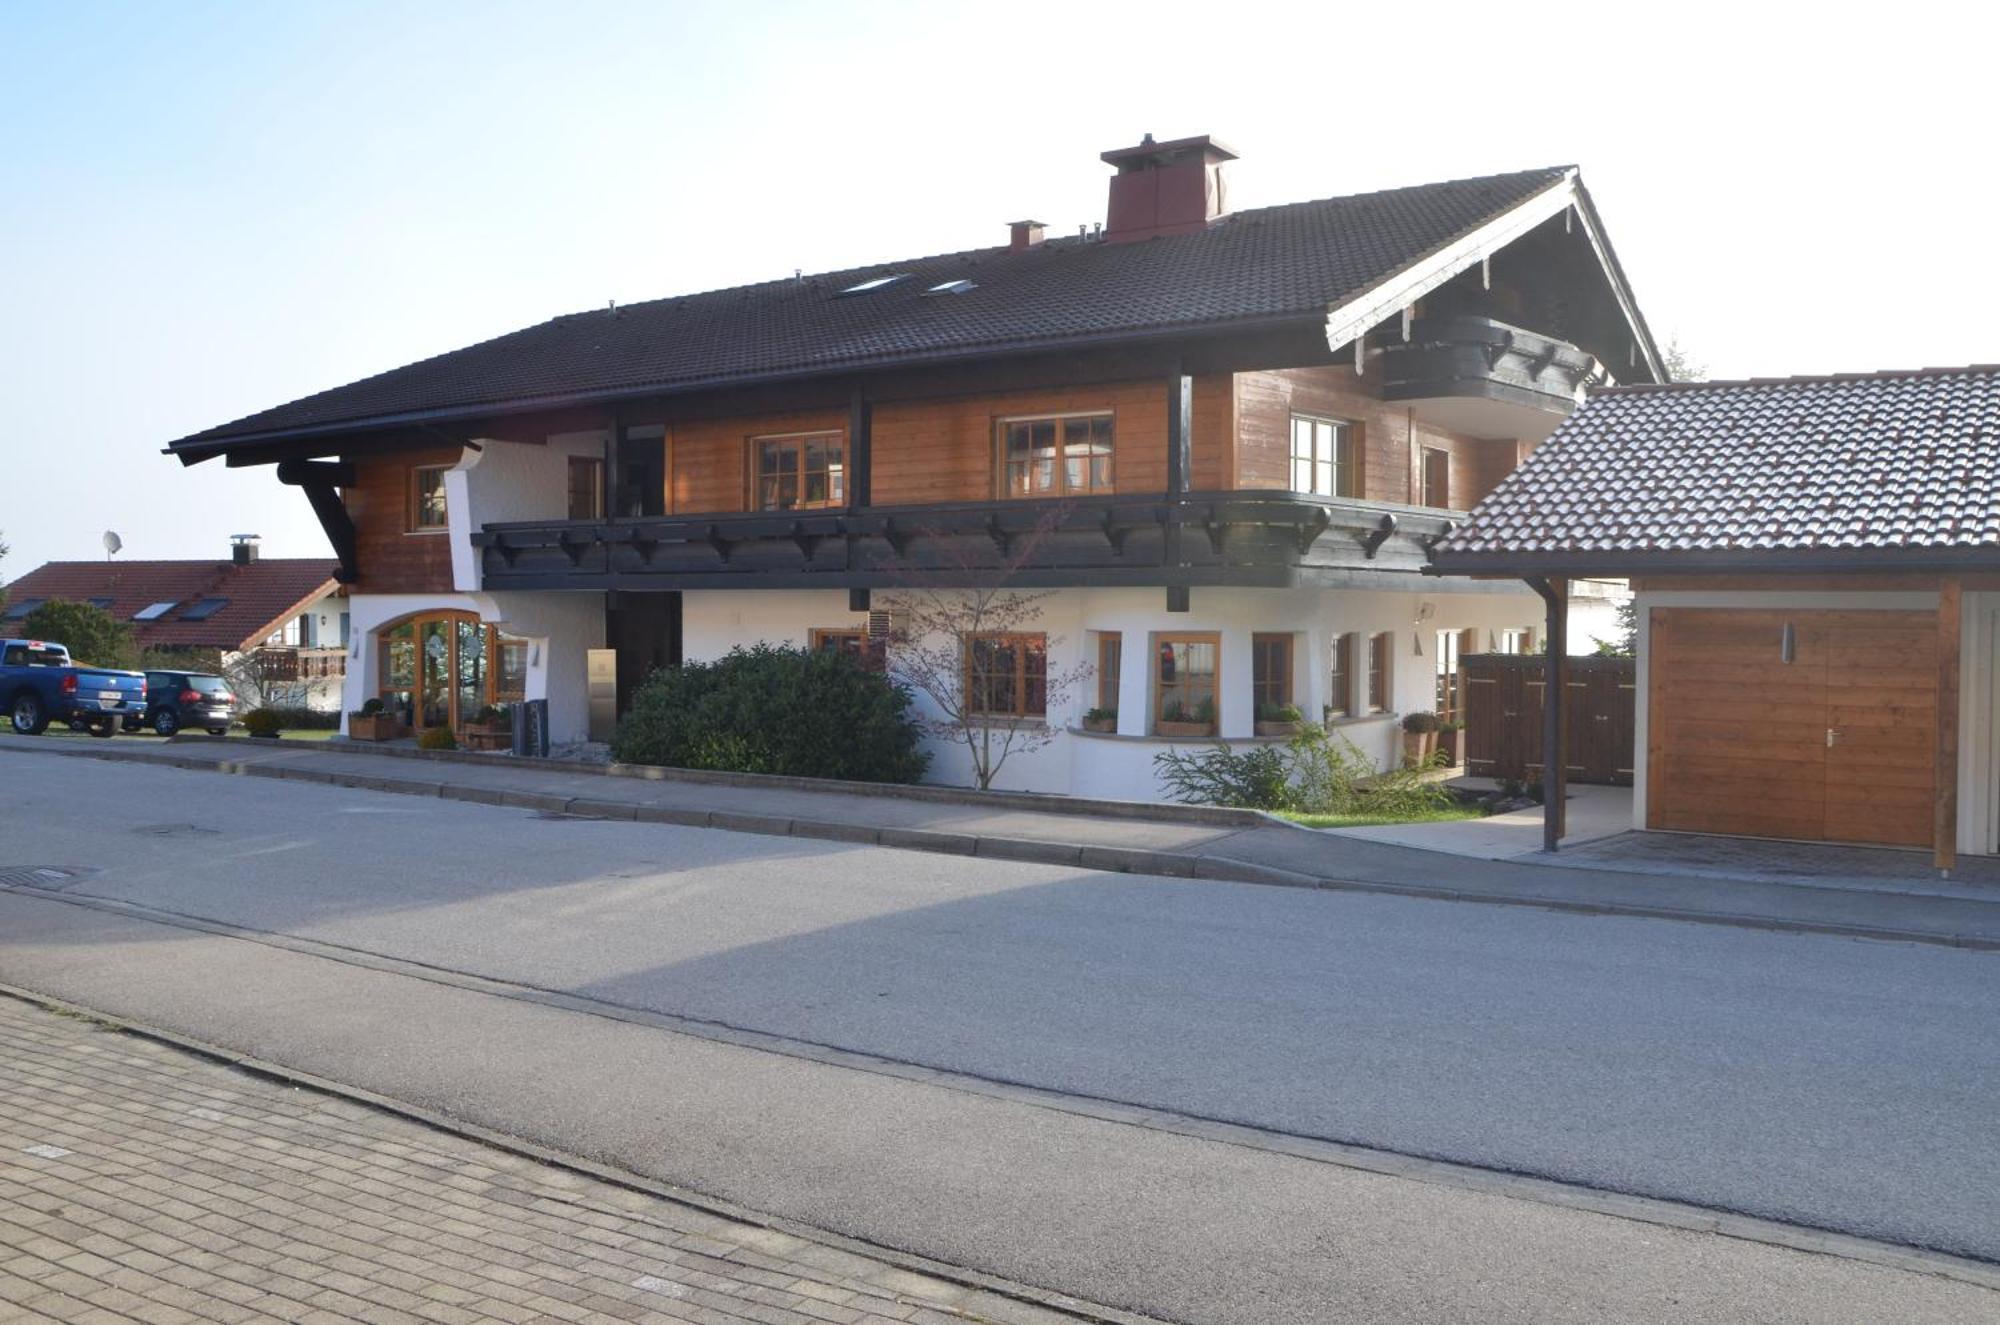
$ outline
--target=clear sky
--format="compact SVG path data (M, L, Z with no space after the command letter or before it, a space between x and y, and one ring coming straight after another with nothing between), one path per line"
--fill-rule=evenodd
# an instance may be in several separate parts
M1560 163L1579 163L1655 331L1722 377L1996 361L1995 19L1987 6L1701 6L1358 4L676 4L655 3L121 4L0 0L0 538L13 546L0 580L51 559L101 556L100 532L117 529L130 557L222 556L228 533L261 532L269 555L326 555L304 499L262 470L186 469L158 452L173 437L580 308L1004 241L1004 222L1031 214L1062 230L1102 219L1107 171L1096 154L1139 139L1211 132L1236 148L1230 199L1238 208Z

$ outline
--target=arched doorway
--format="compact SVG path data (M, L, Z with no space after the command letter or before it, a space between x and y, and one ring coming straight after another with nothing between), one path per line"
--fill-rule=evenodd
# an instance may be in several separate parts
M456 730L477 719L485 708L518 702L524 698L529 642L502 633L497 626L481 622L476 615L458 610L417 614L375 631L378 651L378 694L385 708L396 714L402 725L419 730L442 725Z

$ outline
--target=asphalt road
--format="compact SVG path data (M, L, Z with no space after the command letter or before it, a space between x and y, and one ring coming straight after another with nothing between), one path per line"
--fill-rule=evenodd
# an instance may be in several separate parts
M32 756L0 756L5 865L65 864L101 871L72 890L1007 1081L1729 1209L2000 1260L1999 958L1934 948L1385 898L1139 878L661 827L546 819L512 810ZM932 1214L934 1248L1037 1283L1073 1284L1189 1319L1341 1319L1294 1308L1245 1314L1156 1269L1174 1292L1148 1303L1146 1277L1094 1276L1022 1226L1013 1246L992 1243L998 1224ZM119 939L121 974L47 964L54 936L10 939L0 930L0 978L61 978L82 993L199 1001L189 987L147 983L187 975L184 942L145 944ZM819 1173L804 1216L908 1246L926 1236L839 1180ZM920 1115L898 1124L917 1148L946 1144ZM1048 1163L1047 1139L1021 1123L1021 1147ZM784 1182L743 1189L751 1200L783 1200ZM940 1175L965 1157L938 1155Z

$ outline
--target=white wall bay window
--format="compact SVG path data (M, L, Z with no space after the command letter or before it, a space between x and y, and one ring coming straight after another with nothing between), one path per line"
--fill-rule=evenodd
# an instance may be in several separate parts
M1003 497L1049 497L1113 492L1114 419L1110 413L1090 414L1010 419L1000 421L1000 484Z

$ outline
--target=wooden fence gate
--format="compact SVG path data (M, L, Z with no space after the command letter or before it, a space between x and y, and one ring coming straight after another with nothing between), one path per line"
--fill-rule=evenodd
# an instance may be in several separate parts
M1545 666L1541 655L1481 654L1460 657L1465 722L1467 775L1533 782L1541 778ZM1629 657L1569 657L1566 722L1567 777L1573 782L1631 786L1635 764L1636 661Z

